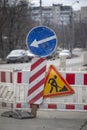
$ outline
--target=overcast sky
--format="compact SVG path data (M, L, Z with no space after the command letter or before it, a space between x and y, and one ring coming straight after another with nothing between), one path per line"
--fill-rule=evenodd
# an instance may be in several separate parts
M71 5L69 6L73 5L73 8L76 10L80 9L81 6L87 6L87 0L42 0L42 6L51 6L53 3L56 4ZM39 7L40 0L30 0L28 1L33 1L37 7L38 5ZM79 3L78 3L75 1L79 1Z

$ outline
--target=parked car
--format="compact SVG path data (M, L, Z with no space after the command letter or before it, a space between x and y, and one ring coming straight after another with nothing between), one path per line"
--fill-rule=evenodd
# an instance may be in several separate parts
M34 59L35 55L31 52L28 50L26 50L26 54L28 57L28 61L31 61L33 57Z
M71 58L72 56L72 55L70 51L71 50L67 50L66 49L62 50L59 54L59 57L64 56L66 56L66 58Z
M28 62L28 56L26 55L26 51L22 49L18 49L16 50L12 50L8 55L6 58L6 62L9 63L14 63L18 62L23 63L24 62Z

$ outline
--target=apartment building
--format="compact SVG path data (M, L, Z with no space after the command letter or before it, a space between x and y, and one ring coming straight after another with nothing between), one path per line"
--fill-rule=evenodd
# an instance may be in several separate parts
M43 23L46 19L47 20L52 23L61 24L62 24L62 23L66 25L67 24L68 24L70 20L70 16L72 13L72 7L70 6L64 6L61 4L54 4L51 6L46 7L48 6L44 7L42 7L40 11L40 7L33 7L32 10L32 19L37 20L35 21L40 21L40 15L42 15L42 21Z
M85 23L87 23L87 7L82 7L81 10L81 21Z

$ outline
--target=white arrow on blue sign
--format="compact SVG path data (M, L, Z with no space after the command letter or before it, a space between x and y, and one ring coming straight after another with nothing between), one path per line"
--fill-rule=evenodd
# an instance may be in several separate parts
M45 57L49 55L55 51L57 44L57 40L55 32L51 29L45 26L40 26L33 28L28 34L26 40L27 46L30 51L34 54L41 57Z

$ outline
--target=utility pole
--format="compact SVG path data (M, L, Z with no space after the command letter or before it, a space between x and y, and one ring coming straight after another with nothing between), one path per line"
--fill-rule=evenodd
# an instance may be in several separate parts
M74 15L73 8L72 8L71 8L70 21L70 27L71 29L70 28L71 32L70 43L71 41L70 50L72 54L73 45L76 43L74 43L75 41L75 34L74 21ZM77 0L72 3L72 7L73 7L74 3L75 4L80 2Z
M65 42L64 44L65 40L65 36L64 25L64 19L62 15L60 19L61 20L62 26L62 35L63 39L62 37L63 41L62 40L63 43L63 50L65 47Z
M42 0L40 0L40 25L42 25Z

